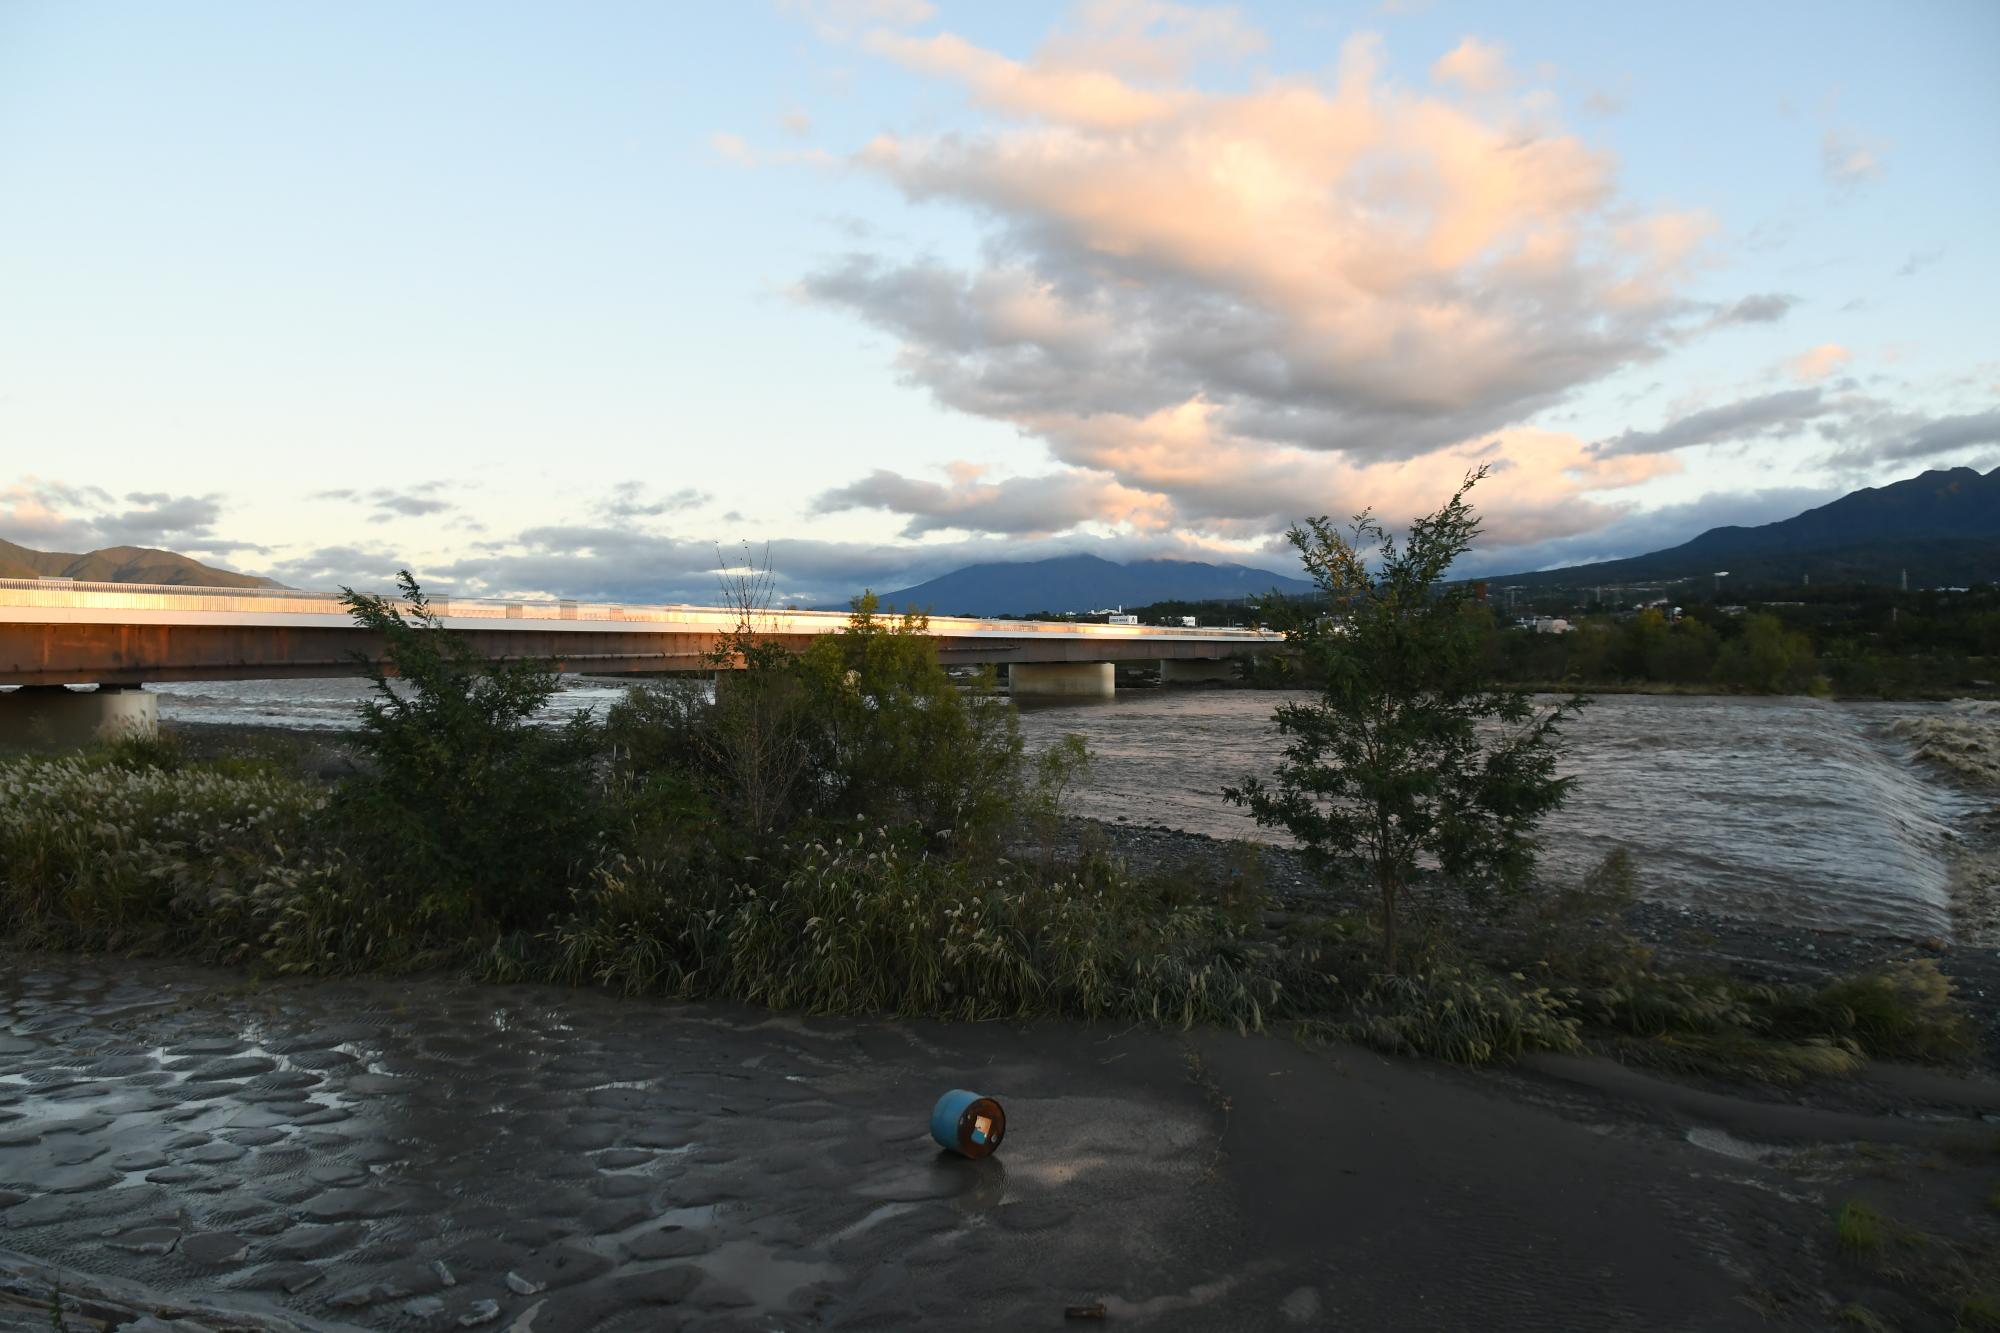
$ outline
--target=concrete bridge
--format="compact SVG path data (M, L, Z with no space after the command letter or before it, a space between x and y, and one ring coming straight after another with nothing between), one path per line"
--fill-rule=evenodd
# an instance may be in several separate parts
M383 661L380 637L357 628L336 594L276 589L233 589L0 579L0 685L25 687L0 694L0 743L34 738L75 739L117 730L149 730L156 724L157 700L141 688L146 682L355 675ZM1249 629L1201 629L932 617L929 628L943 663L1000 665L1015 696L1110 697L1117 663L1158 663L1163 682L1215 679L1233 675L1235 658L1277 647L1283 636ZM739 623L735 610L692 606L631 606L563 601L515 602L438 597L431 602L446 628L462 636L490 661L547 660L566 671L593 674L712 671L711 653ZM845 612L775 611L756 617L757 634L796 649L847 624Z

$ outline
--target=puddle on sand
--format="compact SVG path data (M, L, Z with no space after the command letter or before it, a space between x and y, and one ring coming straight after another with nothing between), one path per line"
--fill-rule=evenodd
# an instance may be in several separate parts
M842 1273L835 1264L784 1258L772 1247L752 1238L741 1238L723 1244L694 1261L707 1277L748 1293L761 1313L790 1307L797 1292L817 1283L834 1282Z

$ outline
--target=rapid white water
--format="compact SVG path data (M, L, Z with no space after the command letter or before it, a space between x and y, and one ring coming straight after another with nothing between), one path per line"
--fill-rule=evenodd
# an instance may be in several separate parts
M1647 898L1778 923L1904 935L1949 937L1955 827L1981 804L1920 760L1897 724L1937 718L1944 706L1834 703L1802 698L1605 696L1567 731L1573 748L1565 770L1579 779L1571 800L1546 826L1544 868L1556 876L1578 875L1616 846L1633 852ZM1221 799L1218 789L1249 774L1267 775L1280 745L1269 715L1288 696L1256 691L1132 691L1107 704L1026 709L1022 727L1032 747L1065 732L1082 733L1098 759L1078 796L1079 812L1102 819L1161 824L1220 836L1285 841Z

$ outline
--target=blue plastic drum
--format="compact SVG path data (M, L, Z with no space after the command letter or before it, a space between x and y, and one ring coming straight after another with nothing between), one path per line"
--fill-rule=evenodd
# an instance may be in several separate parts
M982 1158L994 1153L1004 1137L1006 1125L1005 1113L997 1102L990 1098L970 1091L956 1089L943 1094L934 1108L931 1119L931 1135L943 1148L970 1158Z

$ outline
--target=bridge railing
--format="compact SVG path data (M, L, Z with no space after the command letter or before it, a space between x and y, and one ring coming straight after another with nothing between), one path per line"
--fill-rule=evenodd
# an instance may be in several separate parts
M338 594L279 588L214 588L42 579L0 579L0 606L79 610L344 616L348 613ZM600 624L681 625L707 633L733 629L737 616L732 610L680 604L630 605L558 600L508 600L440 595L429 598L435 612L448 620L573 621ZM932 616L931 632L944 636L993 637L1065 636L1116 639L1275 641L1282 637L1245 628L1191 628ZM757 632L777 634L815 634L837 629L849 619L844 611L773 610L754 617Z

